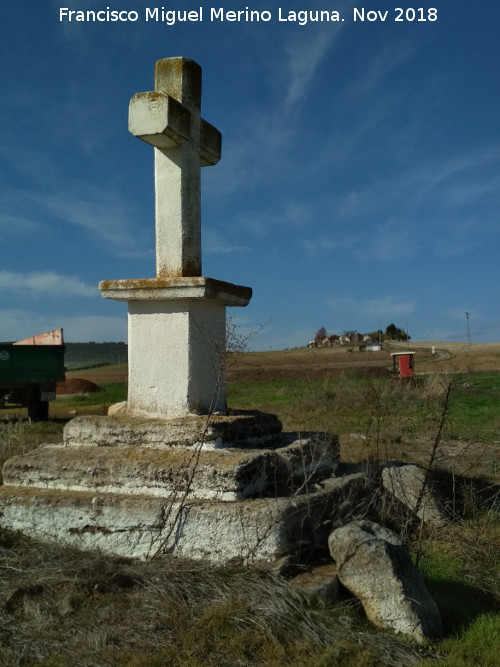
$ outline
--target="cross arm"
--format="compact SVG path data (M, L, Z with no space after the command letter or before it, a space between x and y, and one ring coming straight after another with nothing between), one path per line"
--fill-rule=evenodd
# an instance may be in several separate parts
M212 125L202 119L200 127L200 162L201 166L209 166L217 164L221 156L221 149L222 137L220 132Z
M189 138L190 126L190 112L169 95L152 91L153 92L137 93L132 97L129 107L129 130L133 135L158 148L168 148L180 145Z
M179 146L190 137L191 112L171 96L160 92L152 91L135 94L130 101L129 110L129 130L131 134L151 145L161 149ZM221 153L221 133L212 125L202 119L200 125L200 166L207 166L214 165L219 161Z

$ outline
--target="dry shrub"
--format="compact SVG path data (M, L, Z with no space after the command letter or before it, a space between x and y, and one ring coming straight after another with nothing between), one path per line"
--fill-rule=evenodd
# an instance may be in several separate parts
M419 659L416 650L402 639L373 631L358 615L357 608L344 603L336 607L329 607L294 590L285 580L258 569L238 567L212 567L202 563L168 558L142 563L34 543L24 537L2 532L0 541L0 665L26 664L91 666L126 665L138 667L156 665L288 665L326 665L321 656L332 655L333 648L352 657L336 664L355 665L354 656L364 654L367 665L412 665Z
M446 540L442 542L444 549L460 563L461 577L473 587L493 596L500 602L500 516L497 512L489 511L469 520L453 523L446 530Z
M442 373L434 373L429 375L424 378L424 389L425 395L429 397L441 399L446 395L448 383L449 383L446 378Z

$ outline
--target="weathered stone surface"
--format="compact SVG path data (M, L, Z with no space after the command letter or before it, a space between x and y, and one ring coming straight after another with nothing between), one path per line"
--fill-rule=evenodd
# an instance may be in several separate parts
M369 620L379 627L393 630L411 637L417 641L436 638L442 634L442 620L436 604L429 594L421 575L413 565L406 550L397 536L386 528L370 521L355 521L332 532L328 541L331 556L338 566L339 579L344 586L360 599Z
M301 590L310 595L314 595L327 602L336 602L340 597L340 584L336 565L332 563L323 565L316 567L310 571L299 574L290 580L290 584L296 589Z
M447 521L443 503L436 489L431 475L421 467L410 464L405 464L395 461L386 463L382 471L382 482L385 489L400 502L417 515L423 522L439 527L445 525Z
M26 454L13 457L6 462L3 472L4 484L10 486L62 489L108 493L145 494L168 498L173 493L185 493L187 498L212 499L231 501L263 494L274 495L290 494L315 481L333 473L338 461L338 452L329 440L328 434L314 434L308 438L298 438L296 434L282 434L267 444L266 449L228 448L219 449L123 446L99 447L52 445L43 446Z
M373 511L377 501L377 486L371 475L361 465L340 463L335 472L336 476L336 501L334 505L331 520L331 527L336 528L357 519L364 518ZM326 483L330 483L329 479Z
M201 118L201 67L193 61L182 57L162 59L155 63L155 90L134 95L129 105L129 130L135 136L154 147L155 189L156 274L154 278L101 281L99 288L104 298L128 302L128 361L129 373L127 409L128 416L159 418L209 414L212 410L226 410L225 368L226 354L226 306L247 306L252 294L250 288L202 276L200 167L216 164L220 158L221 136L218 130Z
M210 278L198 276L198 277L153 278L100 281L99 286L100 292L104 298L121 301L140 300L157 301L166 300L207 299L220 302L227 306L246 306L251 299L252 291L251 287L241 286Z
M195 447L201 443L215 447L226 447L236 445L241 447L246 445L252 447L270 440L281 431L281 423L275 415L253 411L242 411L231 415L191 416L169 419L129 418L120 414L114 417L106 416L81 416L70 421L64 428L64 443L68 446L90 446Z
M146 558L162 553L219 563L239 559L244 562L274 561L286 554L299 558L316 547L317 529L331 510L331 492L326 488L308 494L281 498L252 499L235 502L185 501L180 493L170 499L134 495L34 489L14 487L0 487L0 504L2 508L2 526L49 542L54 541L87 550L98 549L104 553L129 557Z

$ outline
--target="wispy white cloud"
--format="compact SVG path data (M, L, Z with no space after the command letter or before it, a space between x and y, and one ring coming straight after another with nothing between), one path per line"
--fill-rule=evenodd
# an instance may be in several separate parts
M218 196L242 189L254 188L271 174L274 179L277 171L283 169L284 151L292 148L292 142L297 140L297 126L307 104L311 87L317 83L323 62L334 45L342 26L340 22L312 32L303 31L293 39L289 36L280 43L273 44L272 57L267 58L264 64L263 79L268 82L271 93L260 98L260 104L253 105L239 117L239 127L225 137L224 158L217 175L210 175L211 196Z
M299 239L298 243L310 259L326 253L344 251L359 261L376 260L386 262L403 257L414 257L420 252L430 252L435 256L443 259L473 252L482 247L490 247L498 232L498 220L496 212L500 203L497 172L500 150L495 148L469 150L447 157L433 156L429 159L422 158L413 167L398 172L393 170L345 192L337 198L334 192L329 201L317 204L329 209L329 215L320 229L315 229L306 237Z
M415 234L413 228L405 222L404 223L393 218L389 218L367 230L363 237L352 249L355 258L361 261L372 260L383 261L388 262L397 259L406 258L407 260L416 253L417 248L414 242Z
M248 252L252 249L248 246L232 243L231 239L221 233L214 230L208 230L203 232L203 247L205 252L217 254L227 254Z
M4 289L13 292L28 292L33 294L48 295L55 297L59 294L69 296L92 298L99 295L97 288L86 284L74 276L61 275L54 272L17 273L9 271L0 271L0 289Z
M500 147L459 153L449 157L431 156L419 156L412 166L399 172L392 170L385 176L372 181L363 186L359 185L342 196L336 214L344 219L372 215L384 207L392 207L397 203L404 210L410 210L432 201L436 210L441 205L457 208L463 208L492 195L498 195L498 179L495 164L500 160Z
M313 219L314 213L313 207L293 200L280 203L280 207L273 210L267 210L261 206L257 212L245 212L236 217L236 228L240 235L242 229L246 230L247 235L257 239L264 239L277 230L275 229L288 230L292 229L296 230L308 228Z
M39 333L61 327L64 331L64 338L66 342L79 342L92 341L96 342L127 341L127 322L125 312L123 317L111 316L94 316L90 315L74 316L68 316L63 313L38 313L21 309L6 309L0 311L0 341L11 341L20 340Z
M422 40L410 40L406 37L403 42L403 39L395 40L379 49L368 63L364 62L362 74L354 79L349 90L349 94L354 97L364 96L376 90L391 74L396 69L405 62L414 57L418 50L422 48Z
M64 193L39 193L35 198L39 205L64 224L77 227L87 233L88 237L110 254L119 257L135 257L139 258L149 256L153 251L153 240L154 220L151 221L150 231L145 233L131 216L130 207L124 195L111 191L105 191L97 187L93 188L88 184L83 193L81 189L72 192L69 187Z
M394 320L412 314L415 310L415 301L406 299L401 300L391 295L383 297L368 299L355 299L344 297L327 300L328 306L339 312L365 316L371 319L383 319Z
M321 62L332 47L340 29L340 23L334 28L329 27L321 32L309 33L307 37L301 35L300 40L290 42L285 49L288 60L288 78L286 82L286 91L280 111L288 116L299 103L303 104L307 99L307 92L313 81Z
M38 150L31 150L28 146L18 157L15 151L5 145L0 147L0 155L13 166L23 183L22 187L5 182L0 195L0 229L43 232L49 219L51 226L55 218L60 224L78 228L86 233L89 240L99 244L101 249L116 257L131 258L142 258L152 255L154 247L154 214L152 210L150 227L139 224L140 207L132 199L121 183L121 190L110 185L105 187L90 174L78 180L64 172L64 165L59 167L51 161L44 162L44 155Z
M52 320L50 316L21 309L8 308L0 310L0 340L5 341L11 341L20 340L36 334L55 329L61 326L56 320Z
M62 317L61 321L64 329L64 337L67 342L81 342L88 341L99 342L122 341L127 341L127 323L126 314L124 313L123 317L109 316L94 316L90 315L70 317L66 318Z
M407 176L414 184L418 182L425 193L454 184L460 184L460 194L464 196L465 200L479 196L483 196L485 192L498 191L498 176L489 170L497 164L500 158L500 146L496 145L485 148L476 148L467 152L463 151L441 158L433 156L432 161L422 156L413 170L409 170ZM464 197L457 197L457 203L464 203Z
M2 211L0 213L0 228L3 238L11 234L21 234L32 233L43 228L40 224L29 218L22 215L17 215Z
M302 34L298 39L288 41L285 45L283 55L275 65L279 72L275 77L280 95L275 106L271 109L266 109L264 114L255 120L254 127L267 151L276 151L292 140L296 140L296 124L300 119L309 98L310 89L316 82L324 59L333 46L340 30L340 26L330 27L313 33Z
M355 232L351 233L347 232L342 233L337 230L329 234L324 233L316 234L310 234L306 237L300 238L298 242L299 247L306 257L310 260L314 260L320 255L343 250L348 251L351 255L352 248L361 240L361 236Z
M365 220L359 227L353 226L332 226L329 235L324 231L318 235L312 235L299 239L299 245L309 260L313 260L322 254L345 252L358 261L372 261L389 262L403 257L408 258L414 255L417 251L417 245L414 240L414 229L406 221L403 223L393 218L389 218L379 223L374 223L368 227Z

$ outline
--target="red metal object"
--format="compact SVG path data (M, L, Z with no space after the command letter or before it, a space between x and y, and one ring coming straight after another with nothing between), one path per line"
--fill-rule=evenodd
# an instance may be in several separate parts
M397 352L391 353L393 360L393 377L402 378L410 378L414 377L414 358L415 352L406 351L408 352Z

